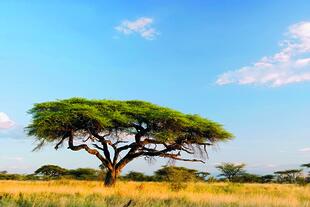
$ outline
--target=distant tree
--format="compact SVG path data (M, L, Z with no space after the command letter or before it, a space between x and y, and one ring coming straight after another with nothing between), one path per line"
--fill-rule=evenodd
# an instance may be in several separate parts
M233 179L234 182L247 183L260 183L261 181L261 176L255 174L247 173L243 173L237 176Z
M90 168L77 168L79 169L68 170L67 175L68 175L75 179L82 180L98 180L102 172L101 170L98 170Z
M241 164L227 163L223 163L221 164L216 166L216 168L222 173L218 176L222 176L226 178L230 181L232 181L237 177L245 173L244 166L245 168L245 164Z
M198 172L196 173L195 173L197 178L200 180L205 181L210 174L209 172Z
M51 178L59 178L61 176L65 175L68 171L68 170L55 165L46 165L42 166L34 172L36 176L37 175L40 175L45 176Z
M206 182L213 183L213 182L217 182L218 181L216 177L212 176L208 176L206 180Z
M0 180L25 180L25 176L24 175L14 174L0 174Z
M168 166L163 166L162 168L156 171L155 172L155 179L159 181L171 181L169 182L176 181L183 182L196 181L201 180L201 178L198 173L197 170L193 169L189 169L184 167Z
M231 139L233 135L225 130L220 124L201 117L197 115L184 114L177 111L150 103L142 101L89 100L81 98L74 98L70 99L36 104L29 112L33 118L32 123L26 128L29 136L33 136L40 142L35 149L39 149L46 143L55 143L55 150L67 142L68 148L74 151L84 150L99 159L101 163L107 170L105 181L106 186L114 185L117 177L125 166L133 160L140 157L144 157L150 159L155 157L170 158L168 159L196 162L203 162L206 154L206 147L220 141L226 141ZM187 153L191 155L196 154L193 152L201 152L201 159L188 159L181 156Z
M162 168L156 171L155 172L155 180L160 181L165 181L170 183L170 188L175 191L178 191L187 187L187 182L189 182L201 180L201 177L198 176L197 171L197 170L185 168L186 167L167 166L163 166Z
M289 169L291 170L277 171L273 173L276 175L277 175L277 181L281 183L296 183L298 178L301 176L302 169Z
M305 179L306 182L310 183L310 172L309 170L308 175ZM301 167L310 168L310 163L305 163L307 164L302 164Z
M7 174L8 172L4 170L5 171L0 171L0 174Z
M301 167L303 167L310 168L310 163L305 163L307 164L302 164Z
M274 175L263 175L265 176L261 176L261 182L264 183L269 183L273 181L275 177Z
M136 181L149 181L153 180L153 177L152 176L148 176L143 173L139 172L132 171L128 173L124 176L123 175L123 179L127 180Z

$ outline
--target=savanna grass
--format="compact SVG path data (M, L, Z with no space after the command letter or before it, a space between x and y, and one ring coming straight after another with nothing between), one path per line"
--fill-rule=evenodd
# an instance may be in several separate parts
M174 191L168 183L158 183L120 182L113 188L105 188L101 182L61 180L59 181L0 181L0 206L3 207L99 207L120 207L132 200L131 206L140 207L145 207L149 206L160 207L168 206L173 207L196 207L200 206L213 207L256 207L260 206L269 207L310 207L310 186L287 185L273 184L257 184L207 183L190 183L186 188L179 191Z

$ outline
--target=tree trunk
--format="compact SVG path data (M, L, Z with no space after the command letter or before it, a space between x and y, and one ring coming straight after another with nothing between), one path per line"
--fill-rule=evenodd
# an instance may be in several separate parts
M115 185L116 181L116 179L119 173L115 170L108 170L105 178L104 185L107 187L111 187Z

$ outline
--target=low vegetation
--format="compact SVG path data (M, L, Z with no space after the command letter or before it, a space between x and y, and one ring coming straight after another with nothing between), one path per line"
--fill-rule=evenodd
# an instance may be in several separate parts
M166 182L171 183L172 186L180 186L175 189L181 189L186 187L186 183L191 182L222 182L245 183L267 183L300 184L304 185L310 182L310 176L303 173L303 169L291 169L273 172L275 174L259 175L248 173L245 169L245 164L222 163L221 165L216 166L220 173L217 177L213 177L207 172L200 172L194 169L189 169L184 167L170 166L164 166L156 171L155 171L153 175L146 175L141 172L132 171L122 176L119 176L119 179L125 181L148 182ZM32 174L25 175L15 174L10 174L6 171L0 171L0 180L56 180L60 179L65 180L76 180L103 181L106 173L105 168L95 169L87 168L67 169L54 165L44 165L39 168ZM301 167L309 168L309 164L303 164Z

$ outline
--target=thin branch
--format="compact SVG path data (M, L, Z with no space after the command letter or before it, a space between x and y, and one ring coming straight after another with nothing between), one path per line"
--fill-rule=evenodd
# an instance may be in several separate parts
M58 142L54 148L57 150L58 150L59 146L63 144L63 142L67 137L64 136L60 141L61 142Z
M184 148L186 147L181 147L181 150L184 151L189 154L194 154L194 152L190 151L191 150Z
M103 147L103 150L105 157L109 163L113 162L111 160L110 153L108 149L108 145L107 144L112 141L108 140L105 140L105 136L106 137L111 135L111 130L108 134L101 136L99 134L92 131L89 133L92 133L93 136L99 139L99 140Z
M205 161L197 159L186 159L178 157L180 155L178 154L163 154L158 156L161 156L159 157L170 158L176 160L182 161L197 162L205 163Z
M40 140L40 142L32 151L32 152L36 151L40 149L44 146L45 142L43 139L41 142Z
M104 149L96 144L93 144L94 147L100 150L104 151Z
M92 135L90 135L84 140L83 141L83 142L87 142L90 138L92 142L93 140L94 142L94 137L93 139Z
M114 142L116 143L110 144L112 146L116 146L121 143L128 143L128 141L127 141L117 140L119 141Z

